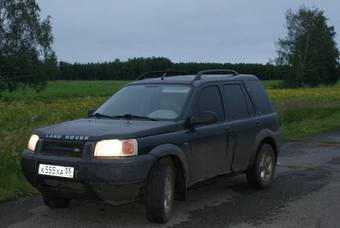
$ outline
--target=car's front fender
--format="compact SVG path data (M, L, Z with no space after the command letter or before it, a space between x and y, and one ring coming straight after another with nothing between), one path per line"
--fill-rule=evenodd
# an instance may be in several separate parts
M156 147L150 151L150 154L156 156L158 159L163 157L170 156L175 156L180 161L182 168L185 180L186 180L186 184L188 184L188 162L185 153L179 146L172 144L163 144Z

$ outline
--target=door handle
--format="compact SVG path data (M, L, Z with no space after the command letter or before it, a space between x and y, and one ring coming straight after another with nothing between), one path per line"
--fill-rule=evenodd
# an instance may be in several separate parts
M263 123L259 120L257 120L256 123L256 125L261 125Z
M228 127L224 128L224 131L227 133L231 133L231 127Z

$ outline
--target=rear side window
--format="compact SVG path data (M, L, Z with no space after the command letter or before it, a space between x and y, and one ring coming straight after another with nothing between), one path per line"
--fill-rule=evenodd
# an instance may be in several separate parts
M224 85L223 88L223 96L225 101L226 109L228 111L230 119L240 119L245 118L250 116L249 112L248 107L244 93L242 90L241 86L238 84L231 84L229 85Z
M242 87L242 90L244 93L245 98L248 105L248 109L250 114L252 115L256 114L254 105L247 91L244 86L240 86Z
M250 93L254 101L256 108L258 114L265 114L272 113L273 111L272 103L271 102L265 90L260 81L249 81L248 80L247 85L250 91Z
M196 114L198 114L203 111L211 111L215 113L216 114L219 121L224 120L224 112L221 98L219 90L217 86L210 86L201 90L201 92L199 96L199 100L197 105Z

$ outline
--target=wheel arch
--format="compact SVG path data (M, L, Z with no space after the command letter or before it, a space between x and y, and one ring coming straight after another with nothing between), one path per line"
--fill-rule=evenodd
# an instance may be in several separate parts
M188 164L186 156L184 152L179 146L172 144L165 144L155 147L152 151L151 149L150 154L156 157L156 158L149 170L148 175L149 177L149 173L152 167L156 164L161 160L166 159L171 159L172 162L175 168L176 173L175 186L175 198L178 200L183 200L186 198L186 194L188 181Z
M275 162L277 163L278 156L280 151L281 142L279 132L274 132L268 129L263 129L256 137L254 143L251 150L251 155L248 167L252 164L258 151L262 144L266 143L270 145L273 149L275 154Z

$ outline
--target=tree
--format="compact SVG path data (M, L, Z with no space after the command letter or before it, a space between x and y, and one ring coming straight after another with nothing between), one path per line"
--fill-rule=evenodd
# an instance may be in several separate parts
M294 87L298 87L306 85L315 86L322 83L327 84L334 84L337 80L336 68L339 55L335 40L334 41L336 34L333 26L327 26L328 19L324 16L324 12L315 8L309 9L305 7L301 7L298 11L294 12L291 10L287 11L286 16L288 34L284 39L280 39L278 43L279 48L277 62L282 65L289 65L290 72L283 78L285 82L286 86Z
M0 0L0 93L7 89L11 91L16 89L18 85L31 86L38 89L43 87L48 77L56 73L57 65L57 60L54 52L51 47L53 41L53 37L51 31L50 16L43 20L39 17L40 9L35 0Z

